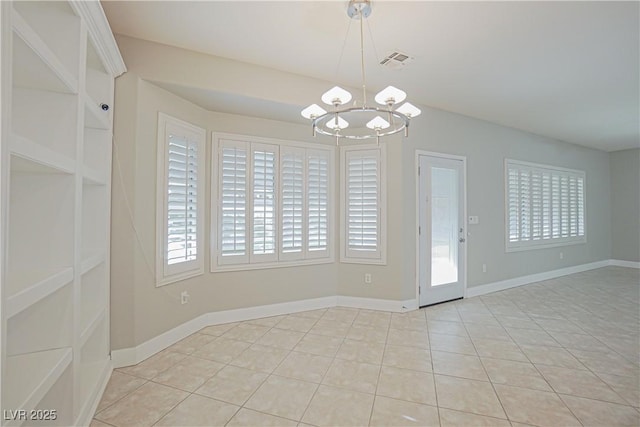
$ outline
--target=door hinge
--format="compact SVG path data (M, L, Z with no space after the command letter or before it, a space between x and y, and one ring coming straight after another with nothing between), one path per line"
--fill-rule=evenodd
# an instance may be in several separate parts
M419 296L421 293L421 287L419 287Z
M421 171L421 167L418 167L418 174L420 177Z
M419 235L421 235L421 226L419 226Z

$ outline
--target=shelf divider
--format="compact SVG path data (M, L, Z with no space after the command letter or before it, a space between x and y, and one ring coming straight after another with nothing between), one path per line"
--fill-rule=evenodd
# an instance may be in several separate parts
M33 141L27 138L14 133L11 136L10 149L12 154L35 164L31 167L26 165L23 161L21 167L26 170L33 171L40 171L46 173L48 169L52 172L57 172L69 174L73 174L76 169L76 162L70 158ZM16 169L20 170L20 166Z
M15 282L9 287L14 288L23 288L12 295L7 298L6 310L7 310L6 318L10 318L40 301L73 281L74 273L72 267L66 267L58 270L45 272L31 271L27 274L21 277L9 278L8 282ZM27 284L26 287L18 285L22 282ZM29 286L28 283L34 283Z
M103 307L99 309L97 314L90 320L88 324L83 330L80 336L80 346L83 347L104 318L105 316L105 308Z
M104 251L96 250L88 251L83 254L80 273L82 276L106 260L106 255Z

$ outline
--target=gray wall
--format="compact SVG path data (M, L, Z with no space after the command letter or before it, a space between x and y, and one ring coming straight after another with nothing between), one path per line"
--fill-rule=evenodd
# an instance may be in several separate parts
M308 126L207 111L148 82L152 81L189 86L291 105L304 105L317 98L331 83L121 36L116 37L129 72L116 80L115 136L118 158L114 161L113 182L112 249L112 349L132 347L207 312L335 295L394 300L414 299L416 292L415 267L416 263L415 154L417 149L466 156L468 165L468 213L480 216L480 225L469 226L468 253L468 283L470 287L507 279L611 258L611 234L609 157L607 153L557 141L444 111L423 107L423 115L413 121L410 138L392 137L387 146L388 166L388 229L387 266L333 263L326 265L209 274L209 252L207 247L204 275L159 288L155 287L154 275L157 112L161 111L207 129L210 147L210 130L240 133L294 140L334 143L326 140L310 138ZM507 254L504 248L504 199L503 162L505 157L584 170L587 175L587 243L551 249L543 249ZM183 289L191 293L191 303L180 306L179 295ZM364 285L363 273L372 273L372 285ZM482 263L487 264L488 272L482 274Z
M618 151L610 153L612 217L612 259L640 262L640 149Z
M114 160L112 205L114 211L112 218L111 314L112 350L133 347L202 314L210 312L336 295L337 264L329 264L299 267L220 273L209 273L209 214L207 209L205 256L205 271L203 275L157 288L155 284L155 236L157 116L160 111L207 129L207 170L210 171L210 139L212 130L294 140L310 139L308 129L303 126L207 111L139 78L132 71L116 80L115 141L119 156ZM190 303L180 305L180 293L185 290L191 295ZM206 173L206 206L210 206L209 172ZM126 207L131 205L131 215Z
M467 201L468 215L477 215L481 221L476 225L468 225L467 229L471 234L467 239L468 262L467 269L469 287L591 262L608 259L611 251L609 193L609 157L608 153L550 139L483 121L438 110L429 109L412 123L412 135L403 145L404 207L405 264L404 299L415 294L414 274L415 268L415 172L413 167L416 149L467 156ZM505 253L504 158L509 158L581 170L586 171L586 199L587 243L555 248ZM482 264L487 264L487 273L482 273ZM560 260L560 251L565 256Z

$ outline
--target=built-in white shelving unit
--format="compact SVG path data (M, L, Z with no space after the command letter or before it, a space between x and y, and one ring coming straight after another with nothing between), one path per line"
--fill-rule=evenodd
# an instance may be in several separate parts
M1 141L0 150L1 230L0 342L1 346L0 399L3 415L1 425L88 425L110 369L109 344L109 248L112 122L114 80L125 68L99 2L95 1L2 1L0 5L0 46L2 55L0 121ZM55 419L25 420L19 410L29 411L34 409L55 410Z

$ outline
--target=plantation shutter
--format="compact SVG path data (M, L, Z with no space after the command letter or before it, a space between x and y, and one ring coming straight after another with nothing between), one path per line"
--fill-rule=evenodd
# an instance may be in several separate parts
M188 137L170 133L168 147L168 164L167 187L168 192L167 207L167 236L166 259L168 265L196 260L197 256L198 198L198 150L197 141L191 140Z
M313 150L307 150L307 175L308 179L307 184L307 226L308 230L307 247L307 256L311 258L315 258L328 256L328 252L329 214L328 210L329 202L329 153L325 151Z
M281 230L280 259L287 260L302 259L303 255L304 196L304 176L305 150L300 148L288 147L281 147L280 152L281 213Z
M346 219L346 256L356 258L381 258L380 238L380 150L355 150L346 152Z
M221 144L219 174L220 178L219 193L220 224L219 241L220 264L248 263L247 238L248 234L247 223L248 165L248 142L222 140Z
M542 239L550 239L552 236L552 203L551 180L551 174L543 170L542 177Z
M507 230L509 243L519 247L528 242L533 245L558 241L582 241L585 235L584 204L584 173L580 171L572 171L564 169L555 169L550 166L536 165L507 160L506 164Z
M204 268L203 248L204 240L204 179L205 160L204 156L206 135L205 130L159 112L158 117L157 186L156 220L157 243L156 250L156 285L161 286L187 277L191 277L202 273Z
M278 147L273 145L259 144L251 144L252 178L252 232L250 262L276 261L278 256L276 249L277 236L276 201L276 175Z
M519 196L520 198L519 174L518 169L514 167L508 167L508 182L507 186L508 200L508 210L509 242L515 242L519 241L520 237Z

